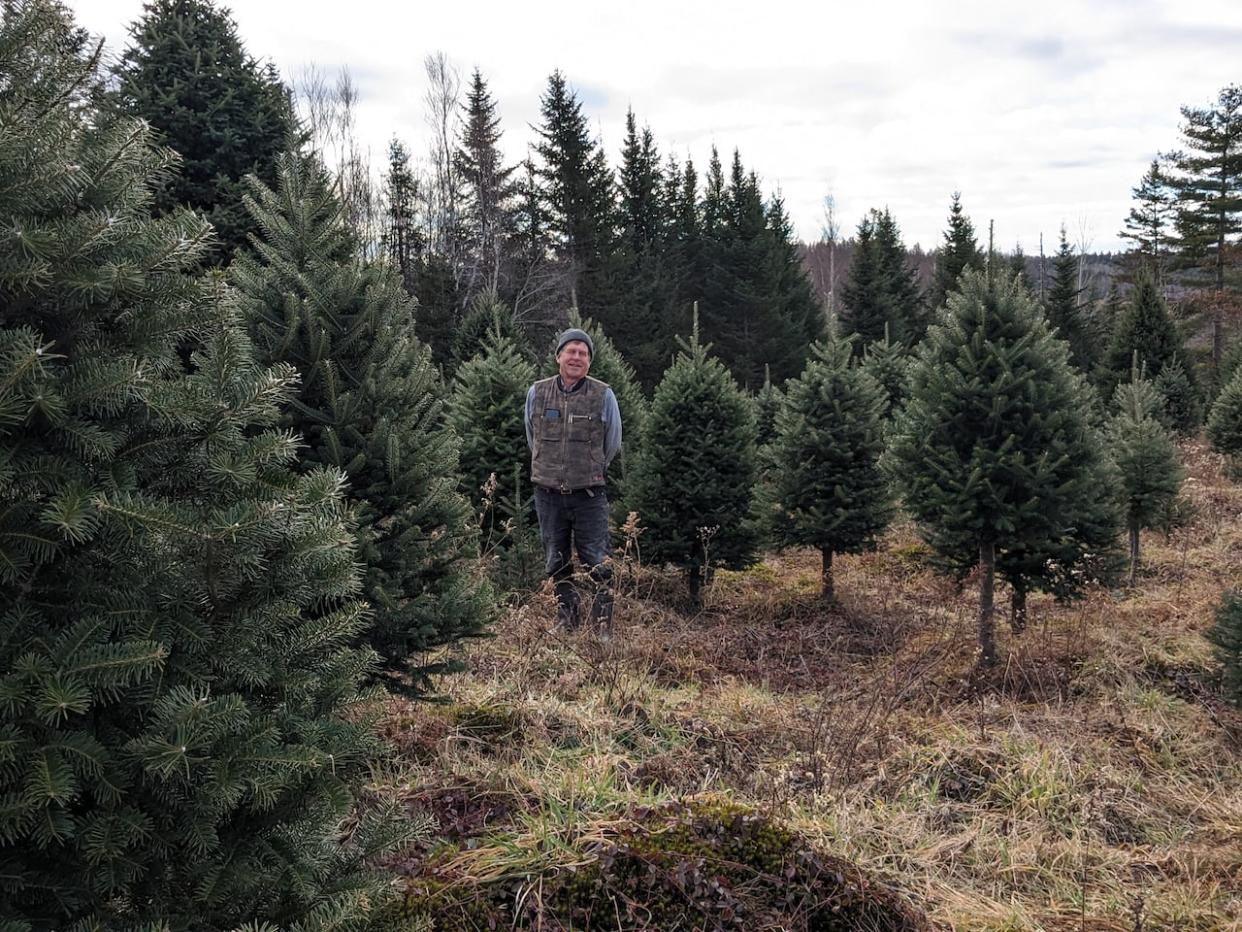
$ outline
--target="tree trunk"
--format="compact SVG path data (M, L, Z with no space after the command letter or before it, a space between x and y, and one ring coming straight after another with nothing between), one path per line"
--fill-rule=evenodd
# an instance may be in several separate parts
M835 600L833 569L833 552L831 549L821 548L822 560L822 590L821 595L823 600L831 602Z
M996 663L996 653L994 631L994 587L995 565L995 544L991 540L980 543L980 566L982 573L980 586L978 628L978 644L983 665L990 666Z
M1140 530L1137 522L1132 522L1129 528L1130 558L1130 570L1129 575L1128 584L1132 589L1136 584L1138 567L1140 556Z
M696 564L690 567L688 571L688 584L691 601L694 608L700 608L702 604L702 567Z
M1027 623L1027 593L1024 587L1016 586L1012 590L1010 623L1013 634L1020 634L1025 631Z

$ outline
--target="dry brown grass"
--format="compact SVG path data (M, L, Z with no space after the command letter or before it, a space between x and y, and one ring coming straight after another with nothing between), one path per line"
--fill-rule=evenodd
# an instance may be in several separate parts
M780 818L813 843L890 882L947 929L1242 929L1242 716L1219 701L1209 649L1201 636L1223 588L1242 581L1242 490L1222 477L1219 459L1196 443L1184 448L1193 521L1168 535L1144 535L1146 566L1137 592L1097 591L1072 607L1033 597L1027 633L1000 639L1007 659L993 676L974 675L972 588L959 591L931 573L910 527L894 528L878 552L838 561L839 606L825 607L817 600L818 555L784 552L743 573L717 573L704 610L690 618L666 607L681 581L642 569L626 576L612 643L549 634L554 607L545 591L503 618L494 638L465 649L468 671L443 683L449 706L394 704L387 728L404 764L383 781L402 788L413 811L435 814L453 851L466 852L478 880L566 869L580 858L584 840L605 835L637 809L707 792L744 802ZM416 878L430 849L414 852L401 868Z

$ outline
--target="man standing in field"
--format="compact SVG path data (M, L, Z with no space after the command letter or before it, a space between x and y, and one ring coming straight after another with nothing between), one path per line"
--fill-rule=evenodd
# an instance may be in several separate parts
M528 389L525 412L526 435L532 455L531 474L548 575L554 580L558 604L558 630L577 630L581 622L577 591L572 580L572 546L595 587L590 619L601 635L610 635L613 603L608 521L609 510L604 488L606 470L622 445L622 423L614 392L607 384L587 376L593 353L592 338L582 329L567 329L558 338L556 355L558 375L538 381Z

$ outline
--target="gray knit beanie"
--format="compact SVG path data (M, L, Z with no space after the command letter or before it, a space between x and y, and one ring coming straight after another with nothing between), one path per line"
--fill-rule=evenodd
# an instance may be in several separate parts
M593 359L594 351L593 342L591 338L585 331L575 328L570 328L561 333L558 339L556 353L558 355L567 343L573 341L579 341L584 342L587 346L589 354Z

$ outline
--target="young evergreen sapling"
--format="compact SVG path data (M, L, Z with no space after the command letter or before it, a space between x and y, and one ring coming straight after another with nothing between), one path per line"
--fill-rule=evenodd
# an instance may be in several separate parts
M850 342L834 335L812 347L812 356L801 376L787 384L785 402L778 413L776 437L772 445L773 483L770 516L774 538L780 543L815 547L822 555L822 598L834 600L833 558L836 553L856 553L872 545L891 519L893 509L887 481L878 464L884 448L882 427L883 393L876 381L852 359Z
M1110 444L1113 459L1120 474L1124 513L1129 541L1130 563L1128 582L1132 588L1136 583L1140 557L1140 531L1154 526L1178 494L1183 476L1172 437L1160 420L1163 402L1153 385L1143 377L1136 353L1134 358L1131 381L1118 386L1114 398L1115 413L1109 424Z
M646 530L642 538L643 556L648 563L672 563L686 570L691 601L698 606L705 572L710 567L740 568L751 562L757 537L755 525L750 515L755 481L755 427L753 410L722 362L707 355L709 347L700 342L696 315L691 337L657 386L647 422L643 449L636 476L635 507Z

